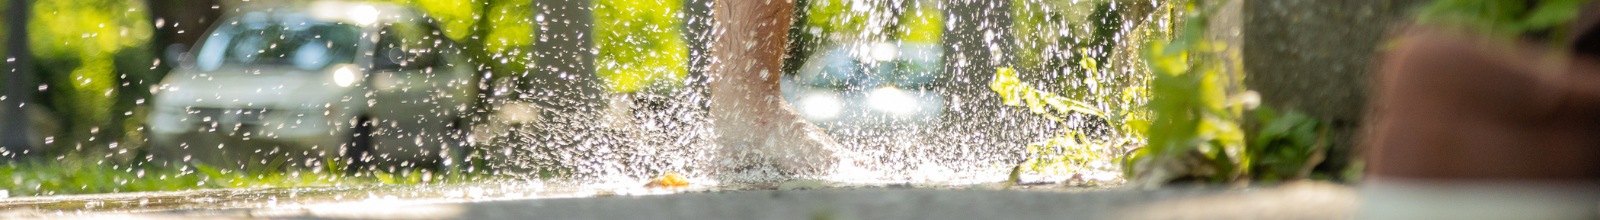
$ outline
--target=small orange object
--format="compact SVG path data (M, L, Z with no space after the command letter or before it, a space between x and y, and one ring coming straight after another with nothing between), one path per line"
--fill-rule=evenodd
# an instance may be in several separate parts
M645 186L650 187L675 187L688 186L689 182L684 178L680 175L676 173L667 173L660 177L654 179Z

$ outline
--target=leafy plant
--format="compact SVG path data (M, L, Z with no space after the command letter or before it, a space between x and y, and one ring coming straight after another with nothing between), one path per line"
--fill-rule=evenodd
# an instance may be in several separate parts
M1264 107L1253 110L1260 128L1254 132L1247 151L1252 156L1248 170L1257 180L1274 181L1311 177L1313 167L1323 161L1326 147L1326 131L1317 120L1299 112L1280 113L1270 108Z
M1149 124L1149 113L1142 108L1148 88L1144 74L1120 74L1143 68L1135 62L1113 62L1112 57L1130 48L1138 48L1140 40L1148 36L1164 35L1154 22L1132 24L1137 28L1124 29L1120 19L1123 15L1117 10L1112 1L1091 1L1080 4L1061 1L1038 1L1016 0L1013 6L1015 22L1012 27L1018 43L1041 51L1021 51L1014 53L1022 70L1051 74L1060 78L1046 76L1048 83L1063 83L1058 93L1021 82L1018 70L1008 67L998 68L989 89L999 94L1005 105L1023 107L1033 114L1067 125L1054 137L1029 144L1025 147L1028 157L1014 169L1012 177L1024 171L1050 175L1116 174L1115 156L1124 154L1130 146L1140 145L1144 139L1142 129ZM1172 14L1160 12L1148 15L1154 18L1162 18ZM1085 32L1059 32L1059 28ZM1093 30L1077 30L1086 26Z
M1058 136L1028 145L1028 159L1012 171L1012 182L1023 170L1048 173L1077 172L1096 168L1093 163L1121 153L1108 150L1130 145L1144 145L1122 158L1124 176L1138 185L1153 186L1176 180L1197 180L1218 183L1258 180L1272 181L1305 178L1311 175L1311 168L1322 161L1325 135L1318 120L1297 112L1282 113L1266 108L1254 110L1255 128L1251 133L1246 125L1247 113L1258 106L1259 96L1244 87L1239 55L1226 44L1206 38L1211 10L1201 9L1209 6L1199 0L1163 4L1179 25L1171 37L1159 37L1143 46L1139 57L1145 65L1131 68L1138 74L1148 74L1148 83L1133 83L1118 100L1107 97L1088 97L1086 102L1044 91L1022 82L1011 68L999 68L989 87L1000 95L1005 105L1026 107L1031 113L1057 121L1071 120L1073 116L1105 118L1117 137L1097 138L1076 129L1068 129ZM1093 103L1144 103L1136 107L1104 111ZM1099 71L1094 59L1083 59L1078 62L1084 71ZM1157 30L1148 32L1171 33Z
M1192 13L1187 13L1181 31L1170 41L1155 41L1148 46L1142 55L1154 77L1151 87L1153 97L1148 106L1154 115L1151 127L1145 131L1150 142L1131 156L1127 175L1142 185L1151 185L1182 177L1197 177L1215 181L1229 181L1242 177L1246 171L1242 165L1247 165L1245 134L1240 122L1247 103L1240 101L1248 91L1242 89L1242 72L1225 65L1238 56L1226 54L1227 45L1204 38L1208 20L1207 13L1194 13L1195 3L1189 3L1185 7Z
M1442 25L1458 26L1486 33L1492 36L1504 38L1533 33L1546 35L1557 42L1563 42L1568 35L1566 26L1577 17L1579 12L1590 0L1544 0L1540 1L1518 0L1437 0L1421 8L1416 17L1419 22Z
M1025 147L1029 156L1018 168L1025 168L1030 171L1055 174L1079 172L1096 169L1103 170L1111 168L1109 156L1114 155L1119 147L1127 145L1130 138L1117 138L1109 139L1093 137L1074 128L1066 130L1061 134L1049 139L1029 144ZM1022 83L1017 77L1015 71L1009 68L999 68L989 88L998 93L1006 106L1024 106L1032 113L1059 122L1071 120L1073 115L1096 117L1108 117L1109 115L1097 109L1093 105L1041 90ZM1129 126L1112 126L1127 131ZM1119 132L1119 134L1135 134L1132 132Z
M609 90L616 92L635 92L655 86L682 86L677 83L688 75L687 59L689 50L680 29L684 22L672 11L681 10L682 2L677 0L650 1L604 0L595 2L594 12L596 20L594 30L597 53L596 61L597 75L606 80Z
M1142 55L1154 76L1150 106L1155 118L1146 133L1149 138L1148 144L1131 155L1125 165L1128 177L1137 185L1152 186L1175 180L1186 179L1203 180L1216 183L1256 180L1274 181L1309 177L1312 167L1321 162L1325 135L1317 120L1297 112L1279 113L1268 108L1255 109L1257 129L1247 133L1244 124L1245 112L1258 106L1259 95L1244 88L1239 56L1225 44L1205 38L1212 10L1196 8L1210 7L1196 0L1185 5L1187 11L1182 28L1170 41L1152 42Z

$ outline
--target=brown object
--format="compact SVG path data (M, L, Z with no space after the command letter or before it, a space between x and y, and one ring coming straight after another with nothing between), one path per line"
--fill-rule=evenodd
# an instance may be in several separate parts
M1600 60L1587 56L1553 51L1538 43L1497 41L1426 27L1413 27L1401 33L1381 59L1381 68L1373 81L1375 98L1371 103L1370 127L1372 136L1365 140L1370 173L1378 177L1441 180L1518 180L1591 182L1600 178Z
M647 187L660 188L677 187L681 187L690 185L687 179L676 173L668 173L657 178L653 179L644 186Z

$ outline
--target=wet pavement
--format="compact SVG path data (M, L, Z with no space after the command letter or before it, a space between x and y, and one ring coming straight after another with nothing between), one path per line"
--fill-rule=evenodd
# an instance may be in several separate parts
M673 188L648 188L636 185L565 187L556 184L508 183L443 186L404 186L342 187L302 189L252 189L13 198L0 200L0 218L98 218L113 217L167 219L368 219L372 218L389 219L1194 219L1351 219L1359 199L1351 187L1329 183L1305 182L1269 187L1234 189L1177 186L1153 190L1136 190L1122 187L1102 188L1032 186L1003 190L994 184L957 187L885 186L837 186L813 189L785 184L731 188L696 186Z

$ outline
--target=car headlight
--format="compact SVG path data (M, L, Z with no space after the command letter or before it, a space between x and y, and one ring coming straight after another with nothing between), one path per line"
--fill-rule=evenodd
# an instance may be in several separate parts
M332 114L338 114L323 107L300 107L302 108L285 109L277 111L271 119L265 124L267 129L271 131L273 135L294 136L300 136L322 134L327 134L333 125L330 119Z
M332 74L332 80L337 86L344 87L348 87L358 82L361 77L359 77L358 70L352 66L348 65L342 65L334 70Z
M912 114L920 110L920 106L915 96L905 91L892 87L884 87L870 91L867 98L868 104L871 108L878 111L887 112L896 115L907 115Z
M797 103L799 108L808 119L817 120L829 120L837 117L841 111L843 106L837 96L831 93L817 93L804 96Z
M162 132L167 132L184 130L189 129L193 122L185 121L189 114L184 108L176 106L160 105L154 105L154 108L147 122L151 130Z

